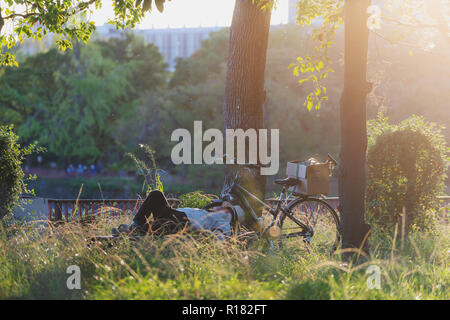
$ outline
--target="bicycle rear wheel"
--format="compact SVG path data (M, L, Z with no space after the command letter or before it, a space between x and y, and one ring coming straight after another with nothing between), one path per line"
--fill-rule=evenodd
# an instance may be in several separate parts
M306 233L304 228L284 214L280 222L282 233L280 240L283 247L296 246L302 244L306 244L307 248L319 253L331 253L335 251L340 241L340 236L338 231L339 217L333 208L327 203L321 199L305 197L296 199L289 203L286 209L290 214L306 226L311 229L313 233L311 237L301 235Z

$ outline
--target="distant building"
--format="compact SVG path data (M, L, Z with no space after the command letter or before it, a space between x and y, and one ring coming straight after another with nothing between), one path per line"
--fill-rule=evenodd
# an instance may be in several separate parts
M153 43L158 47L160 52L164 55L170 70L175 70L176 58L185 58L189 57L199 49L200 49L202 41L208 39L211 33L219 31L226 27L190 27L188 28L143 29L136 29L132 30L133 33L143 37L146 43ZM38 43L30 41L25 41L21 46L22 52L27 55L31 55L41 51L53 45L54 41L53 33L49 33L42 41ZM96 27L96 31L93 38L104 39L121 36L124 31L117 31L114 25L104 24L106 25ZM289 0L288 23L295 24L296 20L297 6L298 0ZM280 25L272 25L270 29L276 29Z
M210 34L213 32L221 30L224 27L199 27L197 28L183 28L151 29L140 29L134 30L134 34L142 36L145 39L146 43L154 43L165 57L170 69L174 70L177 58L186 58L190 56L200 48L202 41L208 39ZM116 30L114 26L106 25L97 27L97 33L100 38L105 38L118 36L121 33Z
M299 1L300 0L289 0L288 9L288 24L294 24L296 23L297 11L297 5Z

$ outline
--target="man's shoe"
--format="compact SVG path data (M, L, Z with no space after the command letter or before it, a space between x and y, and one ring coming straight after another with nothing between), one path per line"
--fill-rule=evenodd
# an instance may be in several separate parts
M139 224L134 221L129 225L129 228L130 232L136 235L144 235L146 234L148 230L146 225Z
M130 234L131 232L130 226L125 224L120 224L118 228L112 228L112 235L115 236L119 236L125 234Z

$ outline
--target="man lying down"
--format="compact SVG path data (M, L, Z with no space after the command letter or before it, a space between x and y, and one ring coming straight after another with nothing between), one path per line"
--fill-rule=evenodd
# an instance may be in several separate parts
M113 235L118 235L122 233L138 235L153 234L161 235L166 234L172 234L184 229L201 232L208 231L213 233L221 239L232 235L232 231L238 221L243 219L244 213L241 207L224 202L219 206L211 206L202 209L190 208L181 208L175 209L171 208L163 193L159 191L151 191L136 214L131 225L120 225L117 229L113 228ZM154 219L149 219L152 214Z

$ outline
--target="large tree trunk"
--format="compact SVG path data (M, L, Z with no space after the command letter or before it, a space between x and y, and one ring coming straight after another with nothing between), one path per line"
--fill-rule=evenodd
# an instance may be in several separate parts
M246 130L250 128L257 129L264 128L264 106L266 94L264 88L264 79L271 13L269 9L263 11L257 4L253 4L251 0L236 0L232 23L230 30L229 52L227 70L225 96L223 111L223 119L224 129L241 129ZM260 175L259 169L253 172L243 171L243 179L242 183L247 189L260 198L264 200L266 179ZM230 183L235 173L235 168L227 166L223 191L228 189ZM258 215L259 211L253 201L251 204ZM248 155L248 145L246 145L246 154Z
M366 165L367 134L366 121L366 97L370 89L370 85L366 80L368 41L369 32L366 23L368 17L366 10L370 4L370 0L345 0L345 57L344 88L341 99L340 113L341 133L340 167L339 180L339 189L341 220L340 230L342 234L342 248L360 248L370 229L364 218L365 213ZM367 249L367 240L364 247Z

